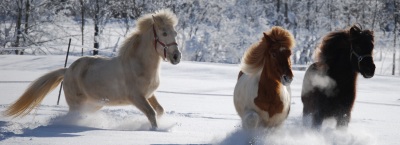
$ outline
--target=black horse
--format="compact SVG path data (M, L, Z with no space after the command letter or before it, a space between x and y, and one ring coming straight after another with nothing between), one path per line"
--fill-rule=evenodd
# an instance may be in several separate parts
M348 29L329 33L324 38L318 50L316 48L316 62L311 65L307 70L304 77L301 95L302 101L304 106L303 111L303 119L307 119L308 115L311 119L313 127L320 127L324 118L333 117L337 120L337 127L343 126L347 127L350 120L352 107L355 100L356 92L356 83L358 72L360 72L364 78L370 78L374 76L375 69L375 65L373 61L372 53L374 46L374 36L372 31L368 30L362 30L360 25L354 25Z

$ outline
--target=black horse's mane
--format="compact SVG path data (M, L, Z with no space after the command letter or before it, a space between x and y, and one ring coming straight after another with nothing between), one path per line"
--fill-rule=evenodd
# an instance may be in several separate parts
M369 41L374 41L374 36L372 31L368 30L362 30L361 26L359 25L354 25L348 29L341 30L329 33L329 34L324 37L318 49L316 49L315 55L316 61L326 63L334 62L335 60L334 59L344 51L349 52L350 48L349 42L350 43L361 43Z

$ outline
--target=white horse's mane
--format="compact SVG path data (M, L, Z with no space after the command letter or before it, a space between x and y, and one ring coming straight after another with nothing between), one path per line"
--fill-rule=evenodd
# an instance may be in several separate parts
M126 38L120 48L118 56L122 58L122 59L131 57L135 50L138 46L140 41L140 35L144 33L148 30L152 28L154 23L154 19L156 19L158 24L162 26L176 26L178 22L178 18L176 16L171 10L167 9L163 9L151 14L147 14L139 18L136 23L136 27L134 31L130 34Z

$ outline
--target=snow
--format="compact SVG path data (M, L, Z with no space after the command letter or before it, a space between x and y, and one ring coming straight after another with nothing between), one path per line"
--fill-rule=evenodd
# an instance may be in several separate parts
M335 129L335 121L331 119L326 120L320 132L303 125L302 114L302 106L300 95L304 71L294 71L294 79L291 86L292 96L291 111L288 118L281 127L267 130L245 131L240 128L240 120L234 108L232 95L239 69L239 65L190 62L184 61L177 65L172 65L163 61L161 69L161 85L155 94L165 110L165 115L158 121L160 128L155 131L150 131L150 125L146 117L137 109L131 106L105 107L96 113L78 116L71 115L67 117L68 107L62 94L61 96L60 105L56 105L59 88L48 94L39 107L24 118L13 118L0 117L0 145L50 145L73 144L96 144L100 145L113 144L117 145L134 144L247 144L264 144L285 145L289 144L326 145L342 144L361 145L383 144L388 145L398 144L398 136L400 132L400 88L400 77L377 75L370 79L365 79L359 76L356 102L352 114L352 118L348 128ZM63 66L65 57L61 55L43 56L26 56L0 55L0 111L3 111L22 94L31 81L49 71ZM80 57L70 56L68 64Z

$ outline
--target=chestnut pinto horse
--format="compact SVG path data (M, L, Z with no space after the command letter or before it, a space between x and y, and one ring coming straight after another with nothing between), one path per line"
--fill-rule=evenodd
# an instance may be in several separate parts
M320 47L316 51L316 57L317 61L308 68L305 74L301 95L301 98L304 106L303 111L303 117L304 123L311 122L313 127L319 128L325 118L334 117L337 121L337 127L347 127L350 120L352 107L355 100L356 90L356 83L358 72L360 72L364 78L370 78L374 76L375 67L372 56L372 52L374 47L374 39L373 32L368 30L362 30L360 26L354 25L348 29L335 32L332 32L325 36Z
M287 117L290 109L290 90L289 86L292 80L293 76L290 59L291 53L291 49L295 46L295 41L291 33L280 27L273 27L270 31L263 33L264 37L258 42L254 44L246 51L241 64L241 70L239 73L239 77L234 92L234 103L236 110L242 121L242 125L244 129L254 129L260 127L271 127L280 125Z
M33 109L38 106L45 96L52 90L64 79L64 91L67 103L69 106L69 113L77 112L80 113L97 111L104 106L121 105L134 105L146 115L150 122L153 130L157 128L157 124L156 117L163 115L163 108L158 102L154 94L159 85L159 71L161 59L165 59L173 64L177 64L180 62L181 54L177 46L175 38L177 34L174 28L178 21L176 15L169 10L161 10L153 14L148 14L143 16L138 19L135 31L129 36L125 40L120 49L118 56L113 58L93 57L83 57L77 60L68 68L59 69L48 73L34 81L19 99L6 110L5 115L17 117L26 115Z

